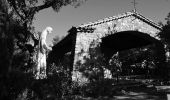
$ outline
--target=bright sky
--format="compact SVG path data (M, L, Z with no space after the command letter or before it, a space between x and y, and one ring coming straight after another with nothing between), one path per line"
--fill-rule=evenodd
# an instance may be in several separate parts
M88 1L83 4L83 5L77 8L70 6L63 7L58 13L54 12L51 8L43 10L36 14L36 19L34 20L34 24L36 31L41 31L47 26L51 26L53 29L53 33L47 36L47 43L50 44L51 44L53 38L57 35L61 37L62 36L64 36L68 34L67 31L73 26L77 26L84 23L92 22L97 20L102 19L106 17L109 17L123 13L134 10L133 9L133 4L130 2L133 2L133 0L88 0ZM139 13L148 18L156 23L157 23L160 21L165 22L165 18L170 11L170 0L137 0L135 1L139 4L136 5L137 11Z

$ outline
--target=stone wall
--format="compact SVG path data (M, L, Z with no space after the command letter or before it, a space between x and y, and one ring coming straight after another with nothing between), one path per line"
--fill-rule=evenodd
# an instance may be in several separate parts
M75 47L75 51L73 67L73 80L80 81L87 81L88 79L82 75L82 73L78 70L81 65L82 64L86 62L84 59L86 56L87 58L90 56L89 52L89 48L93 48L97 45L101 43L101 38L108 36L117 32L128 31L137 31L149 34L150 36L155 38L159 40L158 36L157 38L157 33L161 31L160 30L152 26L138 18L137 18L134 16L130 16L126 17L120 18L110 21L107 21L103 23L98 24L90 26L88 26L95 29L94 32L89 33L85 32L78 32L77 34ZM92 47L90 47L92 42L93 42L96 44ZM100 54L100 51L99 52ZM78 63L80 64L77 64Z

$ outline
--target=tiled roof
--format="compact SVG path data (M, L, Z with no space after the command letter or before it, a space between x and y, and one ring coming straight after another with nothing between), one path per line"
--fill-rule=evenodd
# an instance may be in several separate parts
M139 19L140 19L154 27L159 29L162 30L162 26L161 28L160 26L149 19L140 14L136 12L128 12L115 16L109 17L93 22L91 22L77 26L83 28L84 26L84 28L93 26L104 23L109 22L111 21L120 19L125 17L134 16L138 18Z

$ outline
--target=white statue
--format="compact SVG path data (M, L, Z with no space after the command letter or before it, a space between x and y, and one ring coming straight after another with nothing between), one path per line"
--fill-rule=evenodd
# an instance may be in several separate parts
M47 77L46 74L46 64L47 66L46 61L46 52L50 50L52 50L52 48L47 45L46 42L46 38L48 34L52 33L52 30L54 30L50 27L46 27L45 30L44 29L40 36L39 41L38 56L38 61L37 59L38 63L37 61L36 76L35 75L36 79L42 79Z

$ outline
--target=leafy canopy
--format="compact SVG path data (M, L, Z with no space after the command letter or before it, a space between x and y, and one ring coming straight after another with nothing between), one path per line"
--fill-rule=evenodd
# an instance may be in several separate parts
M36 12L39 12L41 10L52 7L54 11L59 12L59 11L63 6L72 5L75 7L78 7L79 6L86 1L88 0L7 0L12 8L13 8L19 17L24 21L32 21L33 18Z

